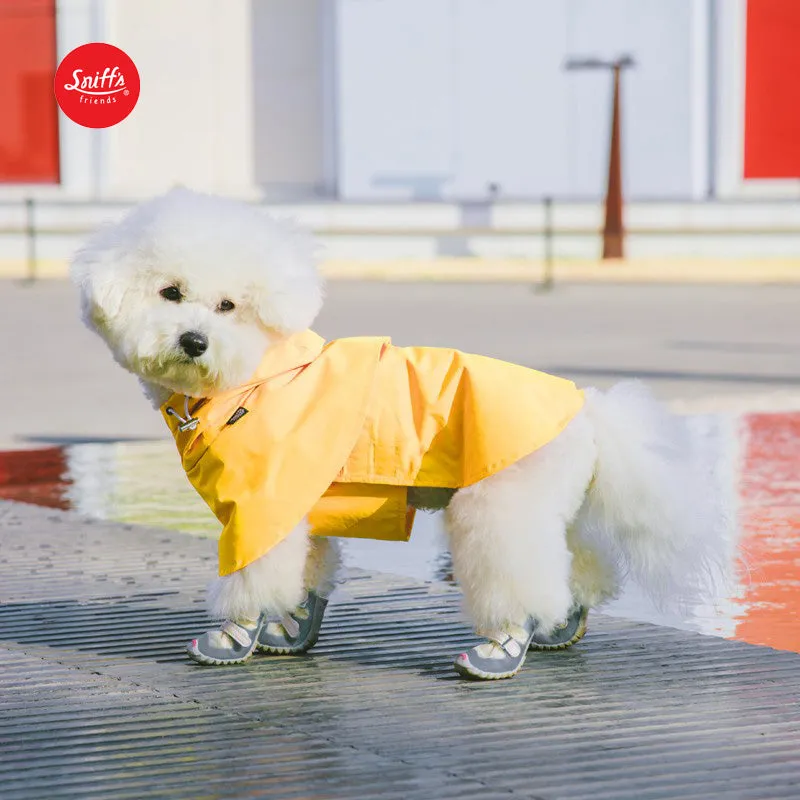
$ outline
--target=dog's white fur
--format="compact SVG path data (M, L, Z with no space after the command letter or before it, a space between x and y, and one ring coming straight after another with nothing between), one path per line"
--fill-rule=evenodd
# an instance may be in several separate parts
M616 595L629 576L658 601L692 602L703 590L711 567L724 561L727 521L711 471L681 418L669 415L639 383L624 383L605 393L587 389L585 407L556 440L509 468L453 495L445 515L454 571L476 629L489 631L534 616L546 630L564 620L574 602L593 607ZM106 341L119 364L139 376L152 403L159 405L173 391L200 398L237 386L249 378L274 338L310 327L322 303L322 285L315 271L312 240L248 205L180 189L142 205L121 223L97 233L74 260L72 273L81 290L84 321ZM305 522L268 554L239 572L214 582L209 593L209 610L217 618L254 618L262 611L282 616L294 608L309 587L327 595L331 591L340 559L337 542L309 537ZM182 332L200 331L208 337L209 348L200 358L188 358L177 342ZM178 286L185 298L179 303L167 301L158 293L167 286ZM234 302L235 310L223 314L217 307L223 298Z

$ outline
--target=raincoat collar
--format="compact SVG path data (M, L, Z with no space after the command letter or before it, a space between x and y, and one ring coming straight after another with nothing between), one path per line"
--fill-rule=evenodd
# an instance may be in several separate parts
M214 396L214 400L237 397L246 391L277 377L301 369L314 361L324 349L325 340L313 331L309 329L291 335L275 342L268 348L253 376L243 384ZM162 411L170 407L176 409L183 408L184 394L174 393L162 406ZM210 398L190 398L191 413L195 413Z
M260 384L280 375L306 366L315 360L321 353L325 345L325 340L313 331L309 329L293 334L274 343L268 348L252 378L244 384L233 391L237 392Z

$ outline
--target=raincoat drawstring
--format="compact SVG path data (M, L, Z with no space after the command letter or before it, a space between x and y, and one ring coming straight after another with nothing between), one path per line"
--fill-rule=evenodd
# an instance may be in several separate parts
M185 417L183 417L179 414L171 407L166 407L166 414L176 417L180 421L179 430L182 432L189 430L194 430L197 426L199 421L198 418L191 416L189 405L190 396L184 396L184 411Z

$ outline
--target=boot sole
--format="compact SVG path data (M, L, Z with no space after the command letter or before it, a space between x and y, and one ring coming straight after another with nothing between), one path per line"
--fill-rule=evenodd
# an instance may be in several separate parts
M194 661L204 666L223 666L243 664L250 659L255 651L255 649L242 658L229 660L225 659L217 659L203 654L196 650L193 650L190 646L186 648L187 655Z
M294 647L280 647L258 644L255 649L260 653L272 655L299 655L304 653L314 647L318 640L319 633L312 636L302 645Z
M521 669L524 663L524 658L516 670L499 673L491 673L480 669L472 665L466 665L456 662L453 664L455 670L461 677L472 680L480 681L499 680L511 678L517 675Z

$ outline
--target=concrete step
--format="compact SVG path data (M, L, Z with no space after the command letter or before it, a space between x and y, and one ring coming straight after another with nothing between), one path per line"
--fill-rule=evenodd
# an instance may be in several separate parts
M580 233L599 231L603 221L603 205L598 202L553 202L549 209L541 202L455 203L362 203L329 201L298 203L261 203L263 208L276 216L293 218L300 224L321 232L381 233L398 232L441 234L456 231L519 233L539 233L550 224L556 231ZM767 233L790 232L800 229L800 204L793 201L633 202L625 206L626 225L632 232L705 233L711 234L738 231ZM33 212L37 225L44 229L86 231L106 220L117 219L133 206L133 202L121 199L97 201L66 201L46 198L33 198ZM0 232L25 230L30 208L24 200L0 200Z
M360 259L459 257L509 258L542 258L547 250L559 258L595 259L600 255L603 208L599 203L554 203L550 211L541 203L456 204L439 203L360 204L358 203L263 204L263 208L277 217L291 218L319 235L329 258ZM626 208L627 254L632 258L673 257L767 258L800 256L800 204L789 202L715 203L633 203ZM130 202L120 201L71 203L40 199L31 206L15 201L0 202L0 260L25 259L30 246L31 231L35 231L35 253L42 259L66 259L79 246L85 235L104 222L117 220L133 206Z

